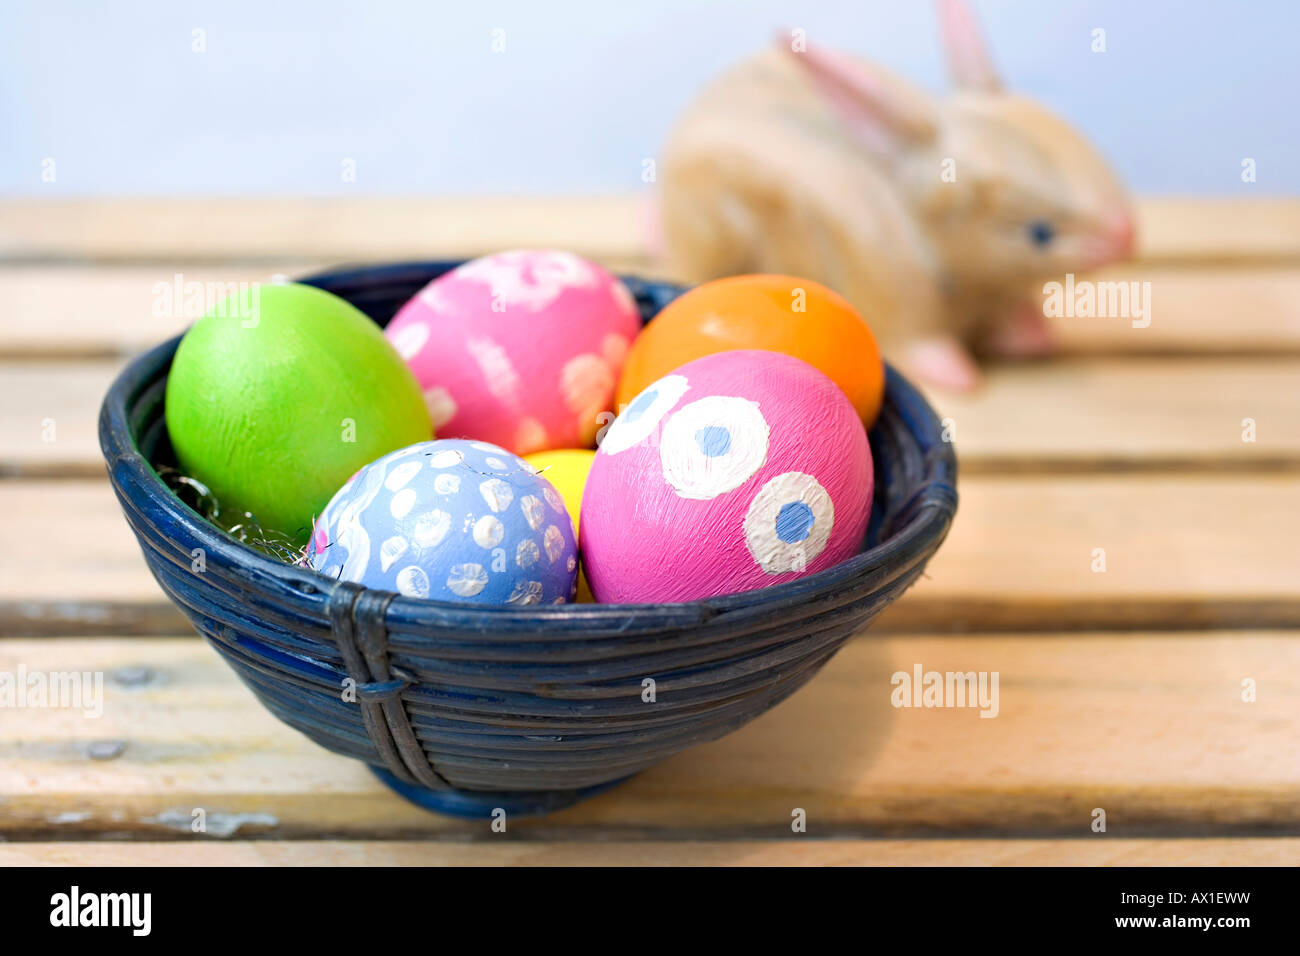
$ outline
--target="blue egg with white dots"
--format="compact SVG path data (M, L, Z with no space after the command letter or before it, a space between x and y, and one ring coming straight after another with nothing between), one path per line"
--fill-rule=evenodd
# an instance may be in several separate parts
M441 439L419 443L390 453L365 466L337 492L316 521L308 550L307 565L326 576L421 599L521 606L572 601L576 591L578 555L573 523L558 492L538 471L522 459L496 445L464 439Z

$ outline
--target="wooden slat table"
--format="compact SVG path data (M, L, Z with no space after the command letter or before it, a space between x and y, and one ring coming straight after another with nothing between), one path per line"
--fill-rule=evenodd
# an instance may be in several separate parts
M104 479L94 430L98 403L125 358L185 327L186 317L154 315L157 283L262 279L347 262L462 256L524 244L568 247L618 268L655 274L642 245L642 197L567 200L145 201L8 201L0 205L0 624L0 672L86 670L105 673L105 710L97 719L69 709L0 709L0 865L15 864L904 864L1296 864L1300 855L1300 201L1144 201L1141 258L1098 277L1152 282L1153 322L1058 319L1063 354L1048 362L995 367L979 395L933 397L954 428L962 468L960 512L949 539L919 584L790 700L732 736L687 752L609 793L544 819L511 821L507 833L426 813L395 798L360 765L322 750L273 719L167 602L146 570ZM890 704L891 674L920 664L927 670L998 671L1000 712L991 720L970 709L897 709ZM791 832L795 808L807 813L807 833ZM1106 811L1106 833L1092 831L1097 808ZM1243 441L1243 419L1254 421L1255 441Z

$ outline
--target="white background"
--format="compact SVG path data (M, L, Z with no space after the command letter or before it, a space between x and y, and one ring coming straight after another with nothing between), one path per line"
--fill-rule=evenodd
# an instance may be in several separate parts
M655 156L674 115L702 81L790 25L805 28L811 39L870 54L936 91L945 85L934 11L929 2L724 0L504 0L500 2L347 2L340 0L97 3L50 0L0 0L0 192L11 194L139 194L591 193L639 190L642 159ZM976 0L975 7L1009 83L1062 111L1091 135L1135 189L1150 193L1276 194L1300 192L1300 4L1281 0L1094 0L1087 2ZM1241 160L1256 159L1258 182L1241 183ZM1091 30L1106 29L1107 53L1090 52ZM56 183L41 182L42 161L55 159ZM192 52L193 30L203 29L207 52ZM355 161L356 182L344 182L341 171L345 159ZM491 51L495 28L504 29L505 53Z

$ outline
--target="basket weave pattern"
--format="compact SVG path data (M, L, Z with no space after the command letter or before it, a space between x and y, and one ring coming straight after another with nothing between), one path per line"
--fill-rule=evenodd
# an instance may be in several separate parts
M567 605L519 609L421 601L324 578L304 569L283 565L226 536L179 502L151 467L171 461L162 411L166 377L178 340L171 340L133 362L113 385L101 413L100 436L113 487L153 574L167 594L273 714L329 749L384 769L397 781L435 791L575 791L614 782L695 744L722 737L770 708L806 683L831 656L915 581L947 532L956 507L955 458L932 411L906 381L890 368L884 408L871 436L877 492L864 551L837 567L775 588L692 603L660 605ZM455 263L416 263L337 272L306 280L347 298L382 324L418 289ZM647 319L682 290L676 286L626 279ZM654 701L643 700L647 679L653 680ZM200 548L206 568L193 570Z

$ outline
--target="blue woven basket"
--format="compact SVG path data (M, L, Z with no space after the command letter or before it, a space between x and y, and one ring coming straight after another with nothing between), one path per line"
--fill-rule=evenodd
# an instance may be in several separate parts
M956 507L954 452L931 409L902 376L889 368L883 411L870 436L876 466L876 495L863 552L834 568L772 588L690 603L650 605L562 605L521 609L424 601L360 587L277 562L222 533L191 510L159 479L154 466L173 462L163 416L166 377L179 339L172 339L130 363L112 386L101 411L100 440L114 490L157 582L273 714L330 750L365 761L396 791L427 808L462 815L541 813L574 802L695 744L716 739L742 726L800 688L840 647L915 581L947 532ZM346 298L382 325L425 284L457 263L403 264L332 272L303 280ZM683 290L676 286L626 278L647 320ZM644 678L656 682L655 702L642 701ZM347 701L342 691L346 677L357 683L356 702ZM195 548L204 551L206 570L192 571Z

